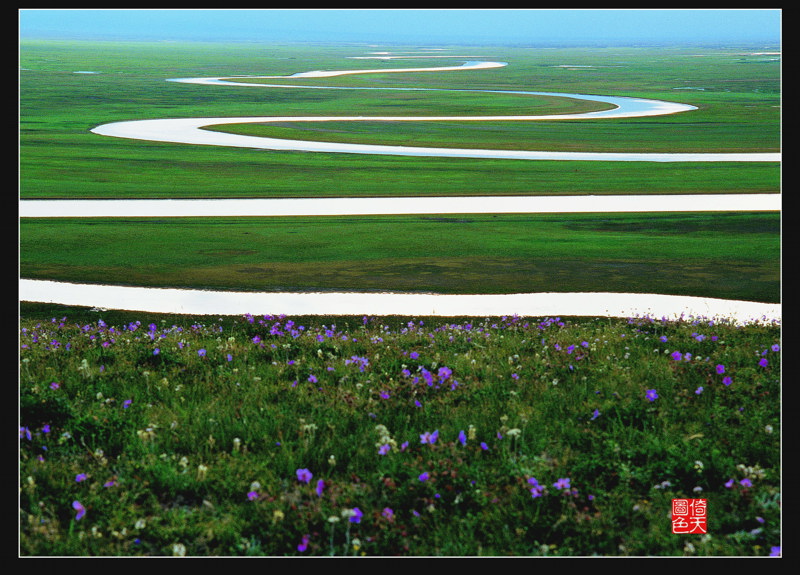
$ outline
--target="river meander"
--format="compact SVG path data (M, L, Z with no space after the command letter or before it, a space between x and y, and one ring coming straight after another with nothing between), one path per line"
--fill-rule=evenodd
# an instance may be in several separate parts
M640 316L671 318L690 317L723 318L741 323L780 320L780 305L696 297L630 293L541 293L452 295L395 293L253 293L95 285L20 279L20 301L40 302L163 313L204 314L284 313L288 314L492 316L504 315L629 317ZM31 217L274 216L348 214L352 215L442 213L521 213L647 211L780 211L780 194L759 195L621 196L417 198L365 198L214 200L93 200L20 201L20 217ZM695 106L647 99L530 91L512 91L507 93L591 100L613 106L605 110L571 115L527 116L329 116L285 116L169 118L116 122L99 126L91 130L96 135L150 141L291 151L534 160L675 162L780 161L780 153L735 154L725 153L606 153L500 150L373 145L267 138L204 130L207 126L232 123L358 121L516 121L606 119L638 117L691 112ZM264 76L170 79L174 82L237 87L323 89L373 89L260 83L246 80L321 78L374 72L370 70L307 71L289 76ZM461 65L432 68L381 69L379 73L396 72L433 72L484 69L506 66L503 62L468 61Z

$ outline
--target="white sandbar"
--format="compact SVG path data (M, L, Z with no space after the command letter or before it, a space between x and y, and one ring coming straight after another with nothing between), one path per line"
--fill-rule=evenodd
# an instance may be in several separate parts
M566 316L609 317L646 317L670 319L705 318L742 324L780 321L781 305L777 304L670 295L629 293L540 293L449 295L417 293L259 293L111 286L22 279L20 283L20 301L24 301L161 313L211 315L278 314L297 315L338 315L467 316L472 317L514 315L529 317Z
M19 202L21 218L98 217L158 217L293 216L467 214L672 212L781 211L781 194L710 194L705 195L647 195L625 196L604 195L576 196L510 196L319 198L233 199L82 200L24 200Z

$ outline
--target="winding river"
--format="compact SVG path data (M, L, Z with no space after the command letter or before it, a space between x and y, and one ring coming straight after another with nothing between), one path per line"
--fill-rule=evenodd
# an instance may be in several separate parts
M781 317L781 305L657 294L585 293L540 293L493 295L459 295L376 293L256 293L111 286L20 279L20 300L163 313L231 315L248 313L485 316L503 315L628 317L639 316L671 318L690 317L723 318L740 323L774 321ZM367 198L231 200L98 200L20 201L20 217L108 217L257 215L262 216L354 214L510 213L658 211L780 210L780 194L687 196L469 197L457 202L452 198ZM580 114L503 116L271 116L152 119L109 123L90 130L97 135L150 141L290 151L388 155L535 160L673 162L778 162L782 156L778 153L604 153L416 147L319 142L247 136L204 130L208 126L237 123L358 121L519 121L629 118L686 112L697 109L688 105L648 99L529 91L457 90L574 98L613 105L611 109ZM429 72L487 69L505 66L503 62L468 61L458 66L364 70L314 71L285 76L254 76L170 79L174 82L229 87L385 90L438 90L429 88L356 88L258 83L245 80L324 78L351 74Z
M327 122L389 122L460 121L467 122L614 119L664 115L695 110L694 106L670 102L638 98L528 91L472 90L447 90L462 92L498 93L522 95L559 97L593 101L613 105L613 109L584 113L554 115L470 116L275 116L174 118L116 122L102 125L90 130L98 135L162 142L207 145L286 151L492 159L595 161L700 162L780 161L780 153L603 153L512 150L374 145L282 139L241 135L203 130L209 126L225 124ZM355 74L411 72L434 72L496 68L507 65L501 62L469 61L460 66L371 70L317 71L284 76L247 76L232 80L221 77L170 79L174 82L207 85L240 87L363 90L444 91L430 88L353 88L256 83L242 81L246 78L257 79L321 78Z

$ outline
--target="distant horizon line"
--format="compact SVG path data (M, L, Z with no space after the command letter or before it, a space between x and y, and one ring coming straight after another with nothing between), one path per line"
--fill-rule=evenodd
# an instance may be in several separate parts
M553 47L630 47L653 46L723 46L764 45L781 47L782 39L725 39L693 40L677 38L673 39L619 39L553 40L539 39L535 40L489 39L475 40L465 39L440 39L422 40L335 38L246 38L216 37L168 37L136 34L95 34L91 35L64 32L52 33L39 32L25 33L20 32L17 40L126 41L157 42L170 43L178 42L197 43L247 43L332 44L429 46L455 45L462 46Z

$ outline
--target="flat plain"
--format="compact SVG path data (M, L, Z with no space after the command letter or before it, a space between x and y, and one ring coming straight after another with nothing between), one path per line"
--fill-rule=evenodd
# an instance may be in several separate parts
M752 47L724 47L554 49L452 47L427 60L360 59L375 51L363 46L65 42L25 41L20 48L20 199L141 198L240 198L452 195L457 202L468 202L471 195L515 195L779 193L781 168L777 162L690 163L475 160L271 152L137 141L97 136L88 130L106 122L165 117L268 115L441 115L576 113L605 106L580 100L479 92L472 90L526 90L633 96L688 103L699 110L662 117L609 120L475 123L337 123L216 127L260 135L366 143L518 148L548 150L777 152L780 148L780 63L776 57L757 53ZM26 218L20 222L20 272L23 277L69 281L254 290L311 289L318 280L322 289L466 292L589 291L598 281L622 291L702 295L776 303L780 293L780 215L774 212L754 215L666 214L453 218L415 217L206 219L116 219L88 222ZM166 81L181 77L293 74L310 70L369 69L444 65L479 59L507 62L498 69L273 80L268 82L308 88L197 86ZM394 55L434 54L403 46Z

